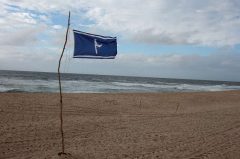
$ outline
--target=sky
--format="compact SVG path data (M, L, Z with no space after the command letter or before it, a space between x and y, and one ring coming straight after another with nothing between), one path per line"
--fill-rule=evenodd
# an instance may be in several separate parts
M135 76L171 78L204 79L213 80L217 80L240 81L240 0L193 0L189 1L185 0L130 0L100 0L96 1L92 0L1 0L0 5L0 23L1 27L0 32L0 70L18 70L52 72L57 72L58 61L64 44L68 14L71 10L71 23L70 30L74 29L92 33L110 36L117 36L118 46L118 54L115 60L72 59L74 41L72 31L70 31L66 50L62 61L61 72L72 73L95 74Z

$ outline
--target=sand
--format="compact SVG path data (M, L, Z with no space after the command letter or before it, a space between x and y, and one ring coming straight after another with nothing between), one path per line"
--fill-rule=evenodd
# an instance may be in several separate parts
M231 91L227 92L189 93L172 93L122 94L64 94L64 121L65 143L66 151L69 155L60 157L56 154L61 151L61 141L59 123L59 107L58 94L34 93L0 93L0 159L39 159L63 158L74 159L88 158L91 159L122 159L126 158L147 159L163 158L165 159L180 158L204 158L227 159L236 159L240 158L240 91Z

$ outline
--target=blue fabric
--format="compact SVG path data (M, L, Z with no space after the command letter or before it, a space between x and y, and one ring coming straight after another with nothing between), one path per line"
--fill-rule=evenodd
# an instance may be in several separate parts
M104 36L87 33L75 30L73 30L74 34L74 43L75 41L74 49L74 58L86 58L105 59L114 59L117 54L117 41L116 37Z

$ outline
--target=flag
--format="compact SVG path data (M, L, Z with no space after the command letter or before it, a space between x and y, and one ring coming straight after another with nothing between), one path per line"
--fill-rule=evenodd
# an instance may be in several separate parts
M85 32L74 30L73 29L74 37L74 58L84 58L103 59L114 59L117 54L117 41L116 37L105 36L87 33Z

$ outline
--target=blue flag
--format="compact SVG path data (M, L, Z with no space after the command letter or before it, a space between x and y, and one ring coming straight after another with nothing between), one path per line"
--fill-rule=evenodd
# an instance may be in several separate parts
M103 59L114 59L117 54L117 41L116 37L104 36L92 34L80 31L74 30L73 29L74 35L74 39L75 43L74 48L74 58L84 58Z

